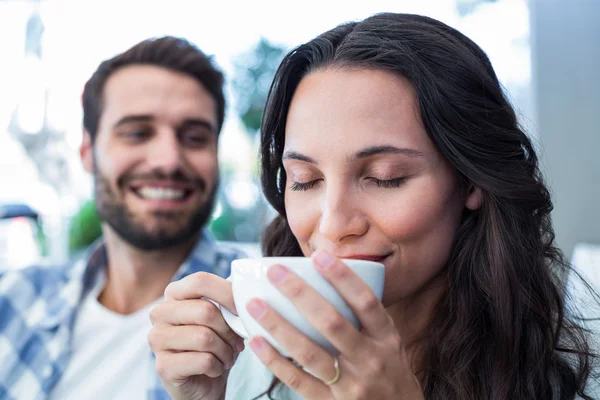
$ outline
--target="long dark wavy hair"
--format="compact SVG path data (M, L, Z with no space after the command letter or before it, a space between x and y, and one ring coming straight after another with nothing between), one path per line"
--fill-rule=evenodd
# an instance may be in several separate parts
M292 50L283 60L274 78L264 114L261 133L261 181L265 195L278 214L263 235L263 253L270 256L301 256L302 252L287 223L284 201L286 174L282 165L286 120L291 100L300 81L313 71L328 67L384 70L406 77L415 88L423 124L435 146L465 181L480 188L483 194L483 205L476 211L465 211L446 270L447 290L437 305L425 335L422 385L426 399L461 400L573 399L578 395L585 399L592 399L586 389L596 357L591 350L590 336L567 306L564 282L570 267L555 244L550 215L553 205L538 165L538 158L531 140L519 126L515 113L506 97L487 56L474 42L456 30L436 20L418 15L382 13L361 21L343 24Z

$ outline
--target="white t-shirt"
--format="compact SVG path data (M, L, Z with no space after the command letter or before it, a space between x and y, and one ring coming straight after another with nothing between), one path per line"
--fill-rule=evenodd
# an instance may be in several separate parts
M50 394L49 400L92 400L96 399L127 400L145 399L148 388L149 370L155 368L148 343L147 336L152 326L149 317L149 310L153 303L130 315L121 315L106 308L98 302L98 297L105 284L105 279L100 276L95 286L85 297L78 312L74 327L71 358L63 375Z

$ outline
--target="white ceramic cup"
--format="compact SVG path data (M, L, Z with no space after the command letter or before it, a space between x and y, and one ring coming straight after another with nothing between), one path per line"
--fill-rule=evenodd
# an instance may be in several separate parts
M254 298L259 298L266 302L300 331L331 354L336 355L337 351L329 341L316 329L309 322L296 308L291 301L276 289L269 281L267 277L267 271L273 265L278 264L286 266L311 286L338 310L355 328L360 329L360 325L356 316L337 292L319 273L315 268L311 258L301 257L265 257L238 259L233 261L231 276L227 279L232 282L233 297L239 316L233 314L223 307L219 307L227 324L240 336L246 339L256 336L262 336L284 356L290 356L276 341L248 312L246 306L249 301ZM341 260L362 279L370 288L378 299L382 299L385 272L384 265L376 262L363 260L345 259Z

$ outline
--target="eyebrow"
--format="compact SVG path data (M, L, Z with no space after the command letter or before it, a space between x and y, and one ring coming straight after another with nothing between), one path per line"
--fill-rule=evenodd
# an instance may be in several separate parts
M282 160L297 160L305 162L312 164L317 164L316 160L310 157L304 155L300 153L293 151L287 151L282 155Z
M181 127L188 126L193 126L202 127L207 129L211 132L216 132L216 128L212 126L212 124L208 121L204 119L194 118L188 118L190 119L185 119L181 125Z
M150 122L154 120L154 116L150 115L129 115L122 118L116 122L113 126L113 129L129 123L142 122ZM216 130L211 123L204 119L198 118L188 118L183 121L180 126L198 126L203 127L211 131L211 132L215 132Z
M394 146L388 145L384 145L380 146L375 146L366 148L358 152L349 159L356 160L365 158L381 154L393 154L404 155L410 157L420 157L424 155L421 151L415 149L405 148L399 148Z
M375 155L386 154L393 154L404 155L410 157L422 157L424 154L419 150L407 148L400 148L389 145L384 145L380 146L374 146L363 149L348 158L348 161L354 161L370 157ZM282 155L282 160L297 160L313 164L318 164L316 160L310 157L294 151L287 151Z
M118 120L113 126L113 128L116 128L122 125L134 122L148 122L154 120L154 117L150 115L128 115Z

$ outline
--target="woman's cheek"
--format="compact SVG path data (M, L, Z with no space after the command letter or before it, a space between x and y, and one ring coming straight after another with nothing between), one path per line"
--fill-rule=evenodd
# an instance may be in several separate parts
M314 201L308 198L303 198L295 193L286 197L285 201L288 224L294 235L302 247L304 242L307 242L313 233L318 227L318 210L315 210Z

